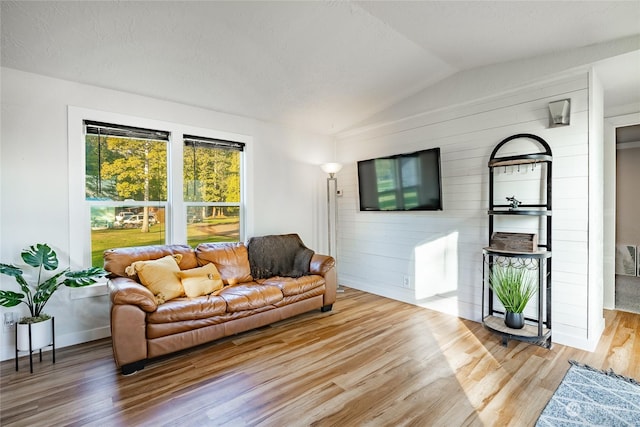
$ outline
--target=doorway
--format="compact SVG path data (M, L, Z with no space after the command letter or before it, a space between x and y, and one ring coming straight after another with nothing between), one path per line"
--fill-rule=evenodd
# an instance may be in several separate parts
M615 243L616 247L615 256L615 309L640 313L640 193L637 188L640 181L640 156L640 123L616 127L616 210Z

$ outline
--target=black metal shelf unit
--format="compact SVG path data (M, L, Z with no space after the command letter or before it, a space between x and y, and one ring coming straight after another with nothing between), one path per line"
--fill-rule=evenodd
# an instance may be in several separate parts
M541 217L539 232L540 237L545 239L538 244L538 250L531 252L499 250L489 247L483 249L483 271L482 316L484 327L502 337L505 347L510 339L533 343L551 348L551 275L552 223L552 155L550 147L544 139L532 134L515 134L501 141L494 149L488 162L489 172L489 242L493 236L495 217L505 215L514 216ZM525 317L526 323L524 329L511 329L504 324L504 312L494 307L494 295L487 282L494 265L513 266L535 270L538 276L537 315ZM546 167L542 177L540 202L535 204L521 204L516 208L506 204L495 204L494 192L495 182L494 169L501 167L509 167L542 163ZM534 140L541 148L541 152L499 157L498 152L508 143L523 138Z

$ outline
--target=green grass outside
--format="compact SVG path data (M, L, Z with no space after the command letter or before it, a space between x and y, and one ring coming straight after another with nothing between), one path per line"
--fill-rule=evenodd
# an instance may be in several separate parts
M150 232L146 233L142 233L140 229L134 228L92 230L91 234L92 244L92 266L103 267L103 252L108 249L122 247L142 246L151 245L160 245L165 244L165 229L158 224L150 226ZM202 223L188 224L187 228L188 244L193 247L201 243L238 241L237 235L233 234L227 235L222 234L216 235L209 227L228 224L231 225L238 222L238 218L222 218L224 219L206 220Z
M208 218L203 219L202 223L219 225L224 224L229 224L238 223L239 220L238 217L227 217L225 218L218 218L214 219Z

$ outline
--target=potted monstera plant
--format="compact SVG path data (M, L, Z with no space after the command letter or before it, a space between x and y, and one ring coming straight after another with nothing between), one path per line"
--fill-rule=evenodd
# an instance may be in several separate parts
M494 293L505 309L505 325L510 328L516 329L520 329L524 327L524 311L526 306L537 291L537 287L534 278L529 270L508 265L502 266L497 264L492 267L489 284Z
M51 275L46 272L57 270L59 264L56 252L46 244L36 244L22 251L21 258L27 265L35 269L33 283L29 283L23 275L23 270L15 265L0 263L0 273L14 277L19 286L21 291L0 290L0 305L7 307L13 307L24 303L29 309L30 315L20 319L17 326L18 330L16 346L18 350L33 350L50 345L53 338L53 329L51 325L51 316L42 312L45 306L57 289L64 285L70 287L82 287L95 283L96 279L107 274L102 268L93 267L79 271L71 271L69 267ZM31 341L29 341L29 329L31 329Z

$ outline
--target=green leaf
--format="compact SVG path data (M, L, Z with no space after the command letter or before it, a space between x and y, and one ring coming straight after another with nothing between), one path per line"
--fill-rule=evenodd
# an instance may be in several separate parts
M10 291L6 291L0 290L0 305L6 307L12 307L16 306L21 303L24 297L26 295Z
M44 305L61 284L62 283L58 283L58 278L63 275L66 271L61 271L39 285L33 297L33 302L36 304L40 304Z
M47 244L37 244L22 251L21 255L24 262L30 266L38 269L38 275L37 282L32 286L24 279L22 270L12 265L0 264L0 273L14 277L24 293L19 293L8 291L0 291L0 305L7 307L12 307L22 303L28 306L32 317L39 316L49 300L58 288L63 285L74 287L86 286L96 282L95 278L106 275L106 271L101 268L92 267L81 271L70 272L68 267L42 282L42 269L51 271L58 268L58 261L56 253ZM64 275L64 280L60 279Z
M20 286L23 292L27 294L31 294L31 289L26 281L23 276L23 271L19 268L12 265L6 264L0 264L0 273L10 276L14 277L16 281Z
M72 272L67 272L66 275L67 279L64 280L64 284L69 287L81 287L89 285L96 283L96 279L103 276L107 274L107 272L101 268L95 267L91 267L84 270Z
M515 313L522 313L527 304L537 291L537 286L536 282L528 270L511 266L503 267L496 265L492 269L489 284L497 297L507 311Z
M16 277L21 276L22 276L23 271L19 268L9 264L0 264L0 273L10 276Z
M46 244L37 244L34 246L30 246L29 249L24 250L21 255L24 262L33 267L37 268L42 266L45 270L55 270L58 266L58 259L55 251Z

